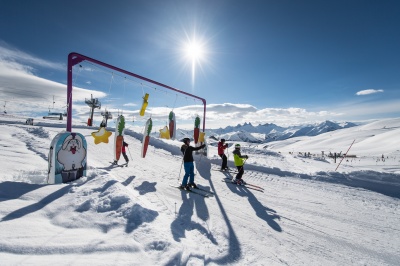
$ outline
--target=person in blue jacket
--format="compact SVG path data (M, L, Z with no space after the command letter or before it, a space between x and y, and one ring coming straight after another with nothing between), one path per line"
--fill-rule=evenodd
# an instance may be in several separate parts
M202 146L196 147L190 146L190 139L188 138L184 138L183 140L184 144L181 147L181 151L183 154L183 158L185 174L183 178L182 182L180 186L181 189L189 190L192 188L197 188L197 186L194 182L194 161L192 152L198 150L199 150L205 147L205 144L201 145ZM188 183L188 179L189 177L189 181Z

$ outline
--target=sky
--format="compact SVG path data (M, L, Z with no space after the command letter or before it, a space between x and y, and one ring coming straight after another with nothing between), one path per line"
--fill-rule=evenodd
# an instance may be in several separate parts
M25 97L35 93L44 111L52 106L53 95L58 109L66 108L65 94L67 55L73 51L202 98L207 100L207 127L214 128L248 122L256 124L273 123L282 125L319 122L326 120L354 122L399 116L400 96L400 37L397 33L400 23L398 1L186 1L37 1L33 2L0 0L0 91L4 109L15 110L18 103L28 110L33 100ZM174 110L183 127L190 127L196 115L202 115L202 103L130 78L84 62L74 68L74 87L81 89L81 97L88 98L93 94L101 99L103 106L115 112L122 109L139 123L143 118L137 116L144 93L150 93L149 115L166 120L170 109ZM77 104L74 113L76 118L85 121L89 114L84 104Z
M78 180L65 184L47 184L48 154L51 142L62 130L55 121L42 121L31 126L0 115L0 161L8 161L2 167L0 178L0 256L2 265L207 265L272 265L400 265L400 190L399 143L400 119L385 119L359 126L335 131L313 137L296 138L297 141L279 141L267 149L262 145L242 143L242 153L249 156L244 167L243 179L248 183L261 187L261 191L220 181L233 178L236 173L219 171L221 160L217 155L217 147L210 144L208 157L195 154L195 182L202 188L214 194L207 198L171 187L182 181L180 141L152 138L145 158L141 158L142 134L126 129L124 138L129 144L127 153L130 160L128 167L111 166L114 151L113 142L95 144L91 135L93 129L81 126L75 130L87 138L87 174ZM320 151L325 147L346 150L355 137L356 141L350 152L358 156L340 163L326 157L322 159ZM231 149L226 151L229 165L234 170ZM297 151L311 151L313 156L305 157ZM383 152L386 160L380 160Z

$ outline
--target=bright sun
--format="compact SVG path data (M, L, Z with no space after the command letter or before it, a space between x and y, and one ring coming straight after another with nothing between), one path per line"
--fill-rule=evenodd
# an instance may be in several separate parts
M186 45L186 47L185 52L187 57L196 62L202 59L204 55L204 51L202 46L198 43L194 42L191 42Z
M201 68L201 61L205 61L205 54L206 54L204 45L194 39L195 40L189 41L187 42L184 47L184 51L185 55L190 62L191 62L192 82L192 86L194 86L196 73L196 65L199 65Z

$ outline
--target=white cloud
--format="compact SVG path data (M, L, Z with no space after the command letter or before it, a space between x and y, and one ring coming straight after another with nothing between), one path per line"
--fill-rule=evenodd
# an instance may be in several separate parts
M384 90L380 89L378 90L372 89L369 89L365 90L359 91L355 94L359 96L362 95L366 95L378 93L384 92Z
M25 64L31 64L42 67L50 68L52 69L65 71L66 66L63 64L51 62L28 54L17 49L8 47L4 42L0 42L0 59L1 61L18 62Z
M137 104L133 103L125 103L127 104L123 104L123 106L128 107L132 107L139 106Z
M31 109L30 112L43 112L51 108L65 109L67 101L67 85L38 77L32 74L30 70L30 67L19 63L0 59L0 99L7 103L7 107L9 111L20 112L22 107ZM83 101L91 95L98 98L104 97L106 94L102 92L83 89L81 88L74 87L73 94L73 101Z

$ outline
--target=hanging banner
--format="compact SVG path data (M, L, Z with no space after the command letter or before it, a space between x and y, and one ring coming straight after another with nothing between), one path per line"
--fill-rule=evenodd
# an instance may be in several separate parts
M141 154L142 158L145 158L149 143L151 130L152 130L152 122L151 118L149 118L146 123L143 135L142 148L142 152Z
M197 144L199 139L200 127L200 117L197 115L195 119L194 135L194 140L195 144Z
M105 127L100 127L99 131L93 132L91 134L94 139L94 142L96 145L102 142L104 143L108 143L109 142L109 138L112 134L112 132L107 131Z
M169 129L170 139L175 140L176 134L176 120L175 115L173 111L172 110L169 114Z
M145 112L146 109L148 105L148 101L149 95L147 92L143 98L143 102L140 112L140 116L144 116Z
M160 130L160 138L165 139L170 139L170 132L167 126L164 127L164 128Z
M200 143L204 143L205 141L205 132L200 132L199 137L199 141Z
M124 138L125 120L124 116L122 115L121 115L117 118L115 131L114 148L114 162L117 162L119 159L122 151L122 147Z

